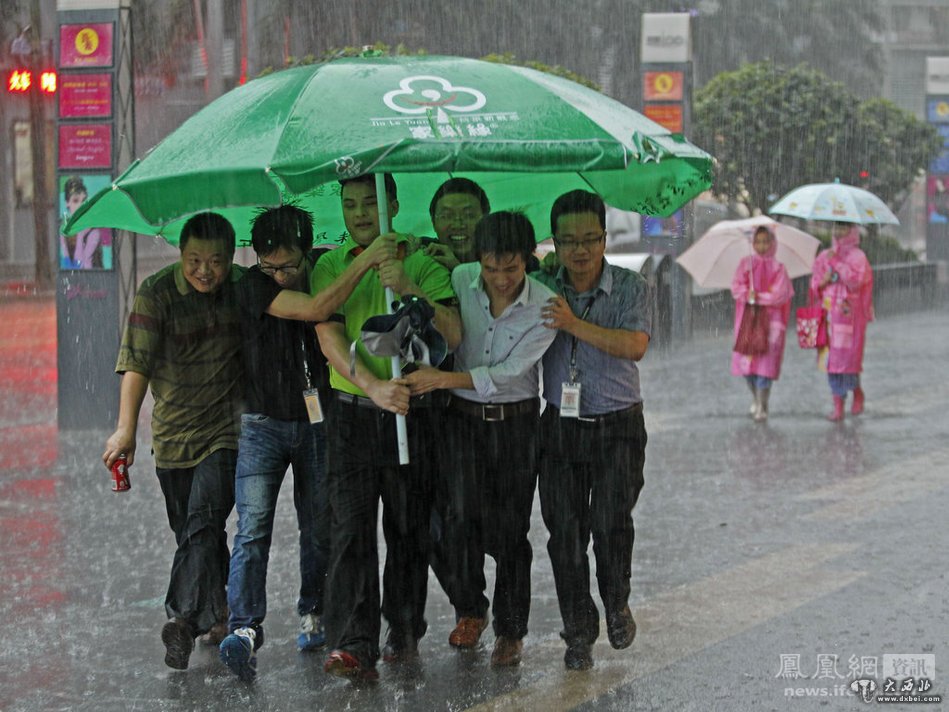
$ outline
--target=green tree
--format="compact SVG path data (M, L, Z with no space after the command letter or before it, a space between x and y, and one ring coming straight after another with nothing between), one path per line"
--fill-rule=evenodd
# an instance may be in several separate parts
M889 102L877 98L863 103L845 86L804 65L788 69L766 60L718 75L695 94L693 140L716 157L713 191L722 198L743 203L752 211L764 211L776 199L798 185L839 179L846 184L866 185L897 210L912 183L942 147L936 130Z

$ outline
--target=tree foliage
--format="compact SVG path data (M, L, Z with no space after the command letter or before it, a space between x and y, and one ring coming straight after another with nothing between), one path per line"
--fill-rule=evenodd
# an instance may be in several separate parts
M937 131L884 99L873 99L862 102L842 84L803 64L789 69L766 60L718 75L695 94L693 140L716 157L713 191L723 199L744 203L752 211L765 211L773 201L798 185L834 181L867 187L897 210L913 182L942 147Z

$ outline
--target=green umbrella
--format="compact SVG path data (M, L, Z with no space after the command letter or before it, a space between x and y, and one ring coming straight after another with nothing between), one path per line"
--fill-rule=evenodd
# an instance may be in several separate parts
M214 209L232 220L241 245L249 242L249 226L256 209L293 201L313 211L320 242L338 242L344 233L337 180L363 173L393 172L399 187L400 211L393 228L419 234L431 232L428 204L437 186L449 177L466 176L483 185L495 209L524 209L542 236L548 235L547 218L552 201L564 191L579 187L598 192L610 206L664 217L710 186L710 155L612 99L573 82L527 68L456 57L349 57L273 73L230 91L194 115L106 188L86 202L64 227L68 235L89 227L109 227L162 236L174 245L185 219L200 211Z

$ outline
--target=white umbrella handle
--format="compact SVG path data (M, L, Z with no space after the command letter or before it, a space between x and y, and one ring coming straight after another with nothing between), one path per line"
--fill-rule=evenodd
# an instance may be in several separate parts
M387 196L383 173L376 173L375 178L380 234L390 232ZM397 413L396 418L397 440L400 464L405 465L410 463L406 417ZM394 378L401 378L402 374L400 355L391 357L391 369ZM385 293L387 313L393 314L392 305L395 298L392 289L386 286Z

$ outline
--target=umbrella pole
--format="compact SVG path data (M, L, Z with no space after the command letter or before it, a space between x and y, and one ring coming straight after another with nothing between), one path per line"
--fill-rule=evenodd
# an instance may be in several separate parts
M388 204L383 173L376 173L375 178L380 234L388 233L390 228L387 208ZM399 461L401 465L410 464L406 417L397 413L396 418L397 439L399 454ZM391 369L394 378L401 378L402 374L400 355L391 357ZM386 286L385 293L388 315L393 313L392 304L394 300L394 292Z

